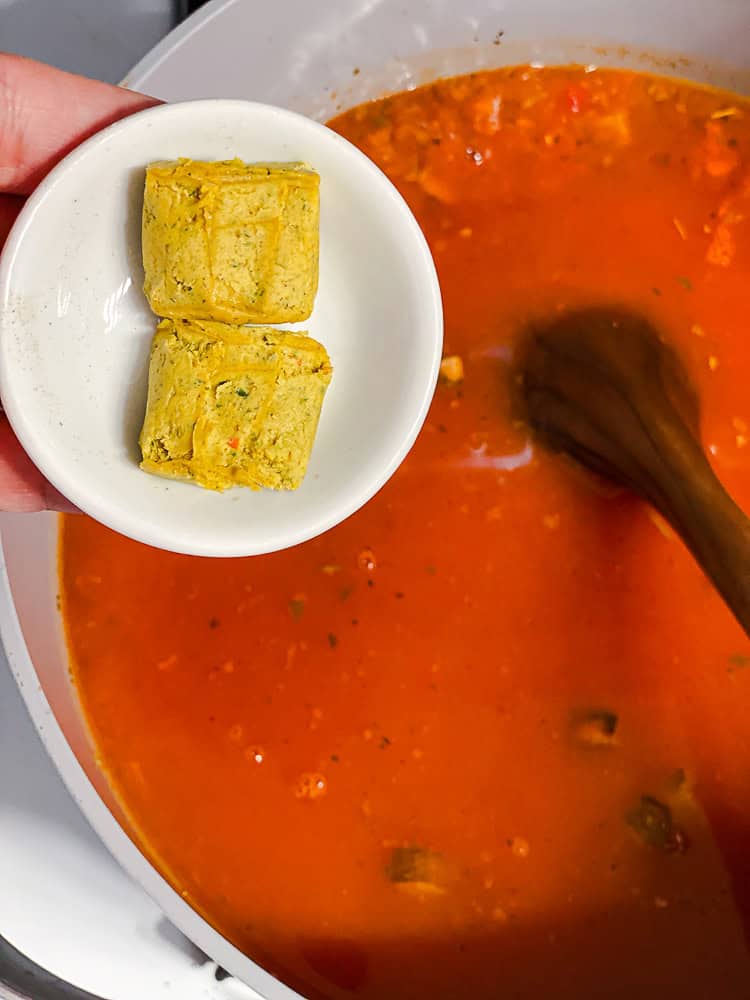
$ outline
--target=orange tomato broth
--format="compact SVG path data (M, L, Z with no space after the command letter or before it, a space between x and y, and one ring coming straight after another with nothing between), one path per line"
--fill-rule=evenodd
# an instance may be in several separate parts
M331 123L383 167L411 203L435 254L446 307L446 354L462 358L464 381L441 383L419 442L393 479L364 510L324 536L290 551L241 561L200 560L144 548L80 516L64 519L61 564L65 614L76 682L103 766L147 853L183 895L236 945L308 997L428 998L657 996L747 998L750 970L743 920L750 904L750 644L671 531L639 501L602 486L531 442L508 404L514 338L530 319L582 304L615 303L643 311L678 346L701 394L704 441L717 471L740 503L750 508L750 222L750 104L734 95L626 71L518 67L448 80L353 109ZM428 852L428 874L400 883L393 862L411 846ZM596 734L592 708L617 715L615 733ZM643 830L643 795L660 803L656 827ZM679 828L679 842L658 840L664 814Z

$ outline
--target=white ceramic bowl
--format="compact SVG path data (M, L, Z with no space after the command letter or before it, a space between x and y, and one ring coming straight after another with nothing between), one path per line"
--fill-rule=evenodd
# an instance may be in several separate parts
M477 0L467 5L450 0L381 0L376 4L352 4L350 0L287 0L260 6L248 0L217 0L153 52L129 77L128 84L169 100L218 95L256 98L287 105L322 118L334 112L338 104L363 99L444 74L532 59L560 62L572 60L674 72L659 56L680 51L688 60L676 69L680 74L750 92L750 5L744 0L567 0ZM128 828L99 772L69 679L59 616L55 606L57 525L52 517L4 517L2 527L6 580L0 607L0 627L13 670L38 730L68 787L97 832L126 869L154 897L171 920L211 956L269 1000L289 1000L297 996L223 939L161 879L128 837ZM499 30L505 31L501 45L492 44Z
M265 105L235 100L207 100L159 106L119 121L82 144L51 172L24 206L0 258L0 389L5 410L23 447L52 484L77 507L121 533L154 546L201 556L247 556L286 548L323 532L354 512L375 494L403 460L424 421L435 388L442 347L442 308L436 273L424 236L399 192L372 162L338 134L296 113ZM140 233L145 164L181 156L202 160L301 161L312 164L321 176L320 283L312 319L299 325L327 347L334 367L307 475L294 493L232 489L220 494L141 472L137 440L145 408L149 348L157 321L143 296Z

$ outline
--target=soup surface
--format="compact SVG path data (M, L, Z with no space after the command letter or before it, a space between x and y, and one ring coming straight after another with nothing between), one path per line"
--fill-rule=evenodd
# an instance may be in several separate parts
M582 304L613 303L641 309L679 348L701 393L704 442L719 473L740 503L750 508L750 105L730 95L631 72L521 67L450 80L353 109L332 123L388 172L413 207L435 254L445 301L447 370L418 443L399 472L367 508L322 538L270 557L208 562L141 547L79 516L64 522L61 567L65 613L78 687L103 764L146 852L182 894L234 943L310 998L422 998L748 998L750 969L743 919L750 914L750 645L674 535L649 509L536 447L512 415L508 397L515 337L529 320Z

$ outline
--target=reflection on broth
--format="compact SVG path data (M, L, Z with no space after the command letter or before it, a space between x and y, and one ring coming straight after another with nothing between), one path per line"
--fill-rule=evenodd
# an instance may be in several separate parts
M536 316L594 303L616 303L647 314L678 347L702 396L704 442L721 478L740 503L750 508L750 346L750 105L736 96L631 72L518 68L458 78L353 109L332 123L379 164L402 190L427 234L439 269L445 304L447 365L420 440L396 476L364 510L320 539L272 556L230 561L195 560L138 546L81 517L65 519L61 561L66 617L77 683L101 758L148 854L184 896L238 946L310 998L518 998L746 997L750 971L743 920L750 912L750 644L678 541L641 503L535 447L511 413L508 378L514 334Z

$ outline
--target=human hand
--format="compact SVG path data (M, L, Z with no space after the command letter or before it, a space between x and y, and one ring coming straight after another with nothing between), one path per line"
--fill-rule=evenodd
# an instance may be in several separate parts
M60 159L87 137L115 121L158 102L151 98L114 86L76 76L21 57L0 53L0 248L25 198ZM71 506L34 466L19 444L4 414L0 414L0 510L20 512L47 510L72 510Z

